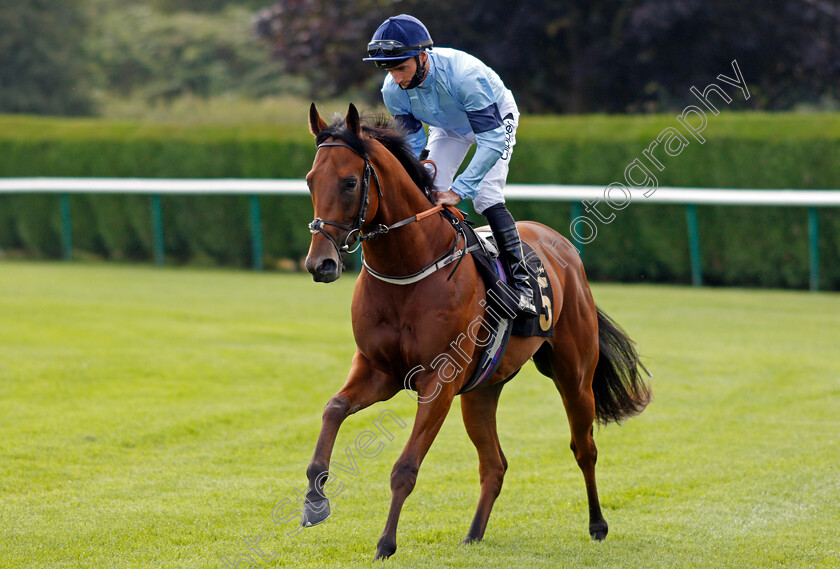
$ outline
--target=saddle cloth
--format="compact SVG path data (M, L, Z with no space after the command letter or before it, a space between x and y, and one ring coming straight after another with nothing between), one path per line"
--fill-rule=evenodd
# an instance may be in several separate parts
M519 293L509 284L499 257L499 252L491 233L487 231L476 232L466 223L461 223L465 230L468 247L479 242L482 246L471 252L487 289L487 297L484 303L485 309L484 324L493 329L479 358L479 363L472 377L459 393L465 393L478 387L495 372L501 360L511 335L524 336L536 336L549 338L553 336L552 298L552 288L541 259L527 243L522 243L524 257L529 271L534 300L538 315L533 317L516 314Z

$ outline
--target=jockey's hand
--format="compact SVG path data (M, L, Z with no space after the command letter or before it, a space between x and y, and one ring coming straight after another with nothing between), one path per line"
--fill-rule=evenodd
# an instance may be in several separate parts
M457 206L463 198L456 193L450 189L446 191L440 192L434 192L435 204L438 205L446 205Z

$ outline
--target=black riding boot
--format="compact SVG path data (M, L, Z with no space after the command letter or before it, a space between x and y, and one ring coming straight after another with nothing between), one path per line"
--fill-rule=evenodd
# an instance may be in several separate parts
M483 212L489 223L499 249L501 261L510 279L511 284L519 294L518 312L531 316L538 316L534 302L532 289L530 283L529 273L525 263L520 237L514 221L504 204L496 204Z

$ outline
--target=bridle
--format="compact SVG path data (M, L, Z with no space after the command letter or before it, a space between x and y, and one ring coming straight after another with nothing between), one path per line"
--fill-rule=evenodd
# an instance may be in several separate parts
M458 245L463 240L466 245L466 237L460 223L465 217L452 206L437 205L415 215L390 225L379 224L377 228L367 233L362 233L369 201L370 180L372 176L376 183L378 196L382 199L382 188L380 180L366 153L362 153L344 142L323 142L316 147L343 147L348 148L364 160L360 205L353 226L316 218L308 225L311 234L321 233L333 244L341 261L347 253L353 253L360 247L362 242L386 234L392 230L425 218L437 213L442 213L453 226L456 231L456 238L451 248L434 262L414 274L405 276L390 276L379 273L373 269L363 260L363 264L370 274L380 280L393 284L406 285L418 282L441 268L454 262L459 261L449 278L453 275L463 257L481 245L475 245L458 249ZM335 238L323 228L326 224L349 232L343 244L339 245ZM354 236L357 241L356 247L351 249Z
M317 148L336 146L348 148L364 160L364 167L361 185L361 200L355 220L351 226L333 221L324 220L316 217L309 225L310 234L321 233L332 243L341 260L348 253L352 253L356 251L363 241L373 238L388 231L388 227L382 225L371 233L363 234L362 230L369 203L370 180L372 175L376 183L378 196L382 197L381 183L366 153L361 153L346 143L340 142L322 142ZM342 245L339 245L335 238L323 228L326 224L349 232ZM351 250L353 238L357 238L357 246Z

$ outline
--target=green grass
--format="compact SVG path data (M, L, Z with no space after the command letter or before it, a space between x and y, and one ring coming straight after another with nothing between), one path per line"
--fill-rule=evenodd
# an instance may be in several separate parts
M369 567L390 501L389 472L410 431L395 429L395 438L378 457L358 460L359 476L344 475L344 490L333 502L333 516L325 524L287 538L294 525L277 526L271 519L272 508L303 487L324 403L341 386L353 348L349 317L352 277L324 287L301 275L4 262L0 272L0 567L220 567L248 551L242 537L261 537L261 548L278 556L260 567ZM424 464L401 518L396 555L388 567L698 567L837 567L840 562L837 497L840 493L840 295L644 286L595 285L595 300L637 340L654 375L654 401L644 413L622 425L597 430L599 487L611 534L603 544L589 541L583 480L570 452L565 414L553 386L530 365L505 389L499 411L500 438L511 466L482 544L460 547L478 498L477 460L462 427L457 403ZM344 449L387 407L412 424L413 401L404 393L347 419L337 443L335 459L345 462Z
M224 125L260 125L267 124L296 126L306 128L309 109L312 100L306 97L289 95L266 97L254 99L233 96L201 97L186 95L167 102L150 103L143 99L108 98L103 105L102 118L109 120L127 120L161 124ZM346 113L349 102L353 102L361 109L384 111L384 105L368 106L359 96L348 95L332 100L316 100L318 108L324 117L331 117L333 113Z
M27 140L46 141L58 139L79 140L117 140L168 137L184 140L273 139L297 139L310 137L307 119L311 100L288 96L256 100L185 97L167 105L134 109L131 102L115 102L104 118L74 118L0 114L0 137L4 140ZM593 142L651 142L667 127L681 128L674 112L642 115L522 115L517 136L523 140ZM840 139L840 112L789 112L771 113L734 110L711 116L703 136L708 139L765 140L781 142ZM377 114L385 112L382 105L368 105L351 97L339 100L317 101L319 111L325 119L346 114L348 103L354 102L363 113Z
M186 96L167 103L151 105L133 100L114 99L107 103L104 116L76 118L11 114L0 114L0 139L48 141L55 140L98 140L117 141L162 138L198 141L235 140L311 140L308 123L310 100L291 96L271 97L255 100L236 98L206 98ZM352 98L337 100L317 101L318 110L326 120L331 120L335 113L344 116ZM357 102L358 106L372 113L384 112L384 106L368 106Z
M521 120L517 135L543 140L569 139L579 141L602 141L606 138L616 141L654 141L664 128L672 127L686 132L676 119L679 112L638 115L606 115L602 114L526 116ZM709 114L707 127L702 136L711 140L727 139L769 141L835 140L840 138L840 113L832 112L806 113L785 112L777 113L741 111L733 102L732 111L727 110L716 116Z

